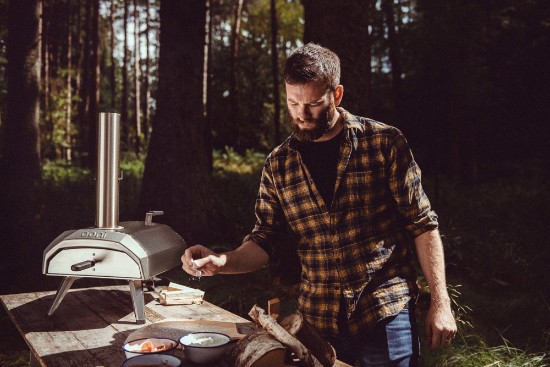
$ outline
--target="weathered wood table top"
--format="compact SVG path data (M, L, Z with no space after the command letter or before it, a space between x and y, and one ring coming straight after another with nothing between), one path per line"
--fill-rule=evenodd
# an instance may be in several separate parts
M9 315L28 345L31 352L31 366L80 367L118 367L126 359L121 347L129 335L146 326L165 320L186 319L220 321L241 323L250 321L207 302L197 305L185 305L163 306L149 293L145 292L145 310L146 324L136 325L129 286L105 286L95 288L71 289L51 317L45 317L55 297L55 291L0 295L0 299ZM347 366L337 361L336 366Z

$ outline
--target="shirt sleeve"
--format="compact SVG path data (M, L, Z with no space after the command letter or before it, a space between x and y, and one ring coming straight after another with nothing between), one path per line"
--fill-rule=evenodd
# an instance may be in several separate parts
M251 240L260 246L271 258L273 255L273 243L276 233L282 230L283 216L274 181L273 176L268 159L263 169L258 194L256 199L255 208L256 222L252 232L243 238L243 242Z
M392 195L397 205L397 209L404 219L406 228L410 235L414 238L427 231L438 228L438 218L436 213L432 210L430 202L421 184L421 171L414 159L407 141L403 135L399 132L395 137L390 152L390 173L389 184Z

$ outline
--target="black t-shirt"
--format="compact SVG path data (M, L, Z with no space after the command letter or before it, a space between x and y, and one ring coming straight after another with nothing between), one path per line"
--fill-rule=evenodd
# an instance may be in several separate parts
M337 170L337 164L339 159L341 142L344 135L344 128L337 135L328 141L318 142L306 142L298 141L297 146L297 150L301 153L302 160L312 177L314 182L326 205L330 209L334 193Z

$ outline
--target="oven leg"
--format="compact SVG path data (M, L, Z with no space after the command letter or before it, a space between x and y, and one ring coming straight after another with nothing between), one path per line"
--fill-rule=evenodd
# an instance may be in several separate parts
M143 289L144 281L137 279L139 280L129 280L129 282L134 310L137 325L138 324L143 324L147 321L145 320L144 303L144 294Z
M56 297L50 309L47 314L48 317L52 315L55 311L59 305L69 289L70 289L72 285L77 278L78 277L69 276L65 277L60 286L56 294Z

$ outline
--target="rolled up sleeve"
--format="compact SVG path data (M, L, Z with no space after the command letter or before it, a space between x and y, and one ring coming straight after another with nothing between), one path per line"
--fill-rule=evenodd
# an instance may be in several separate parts
M273 178L271 171L268 157L263 169L258 194L256 200L255 207L256 223L251 233L244 237L243 242L252 241L259 245L271 258L273 255L273 240L277 232L281 230L283 221L283 217L281 208Z
M389 182L392 195L397 205L397 209L405 222L405 226L410 235L414 238L427 231L438 228L438 218L436 213L432 210L430 202L421 184L421 171L414 159L406 139L400 132L395 138L391 148L390 159L390 178Z

